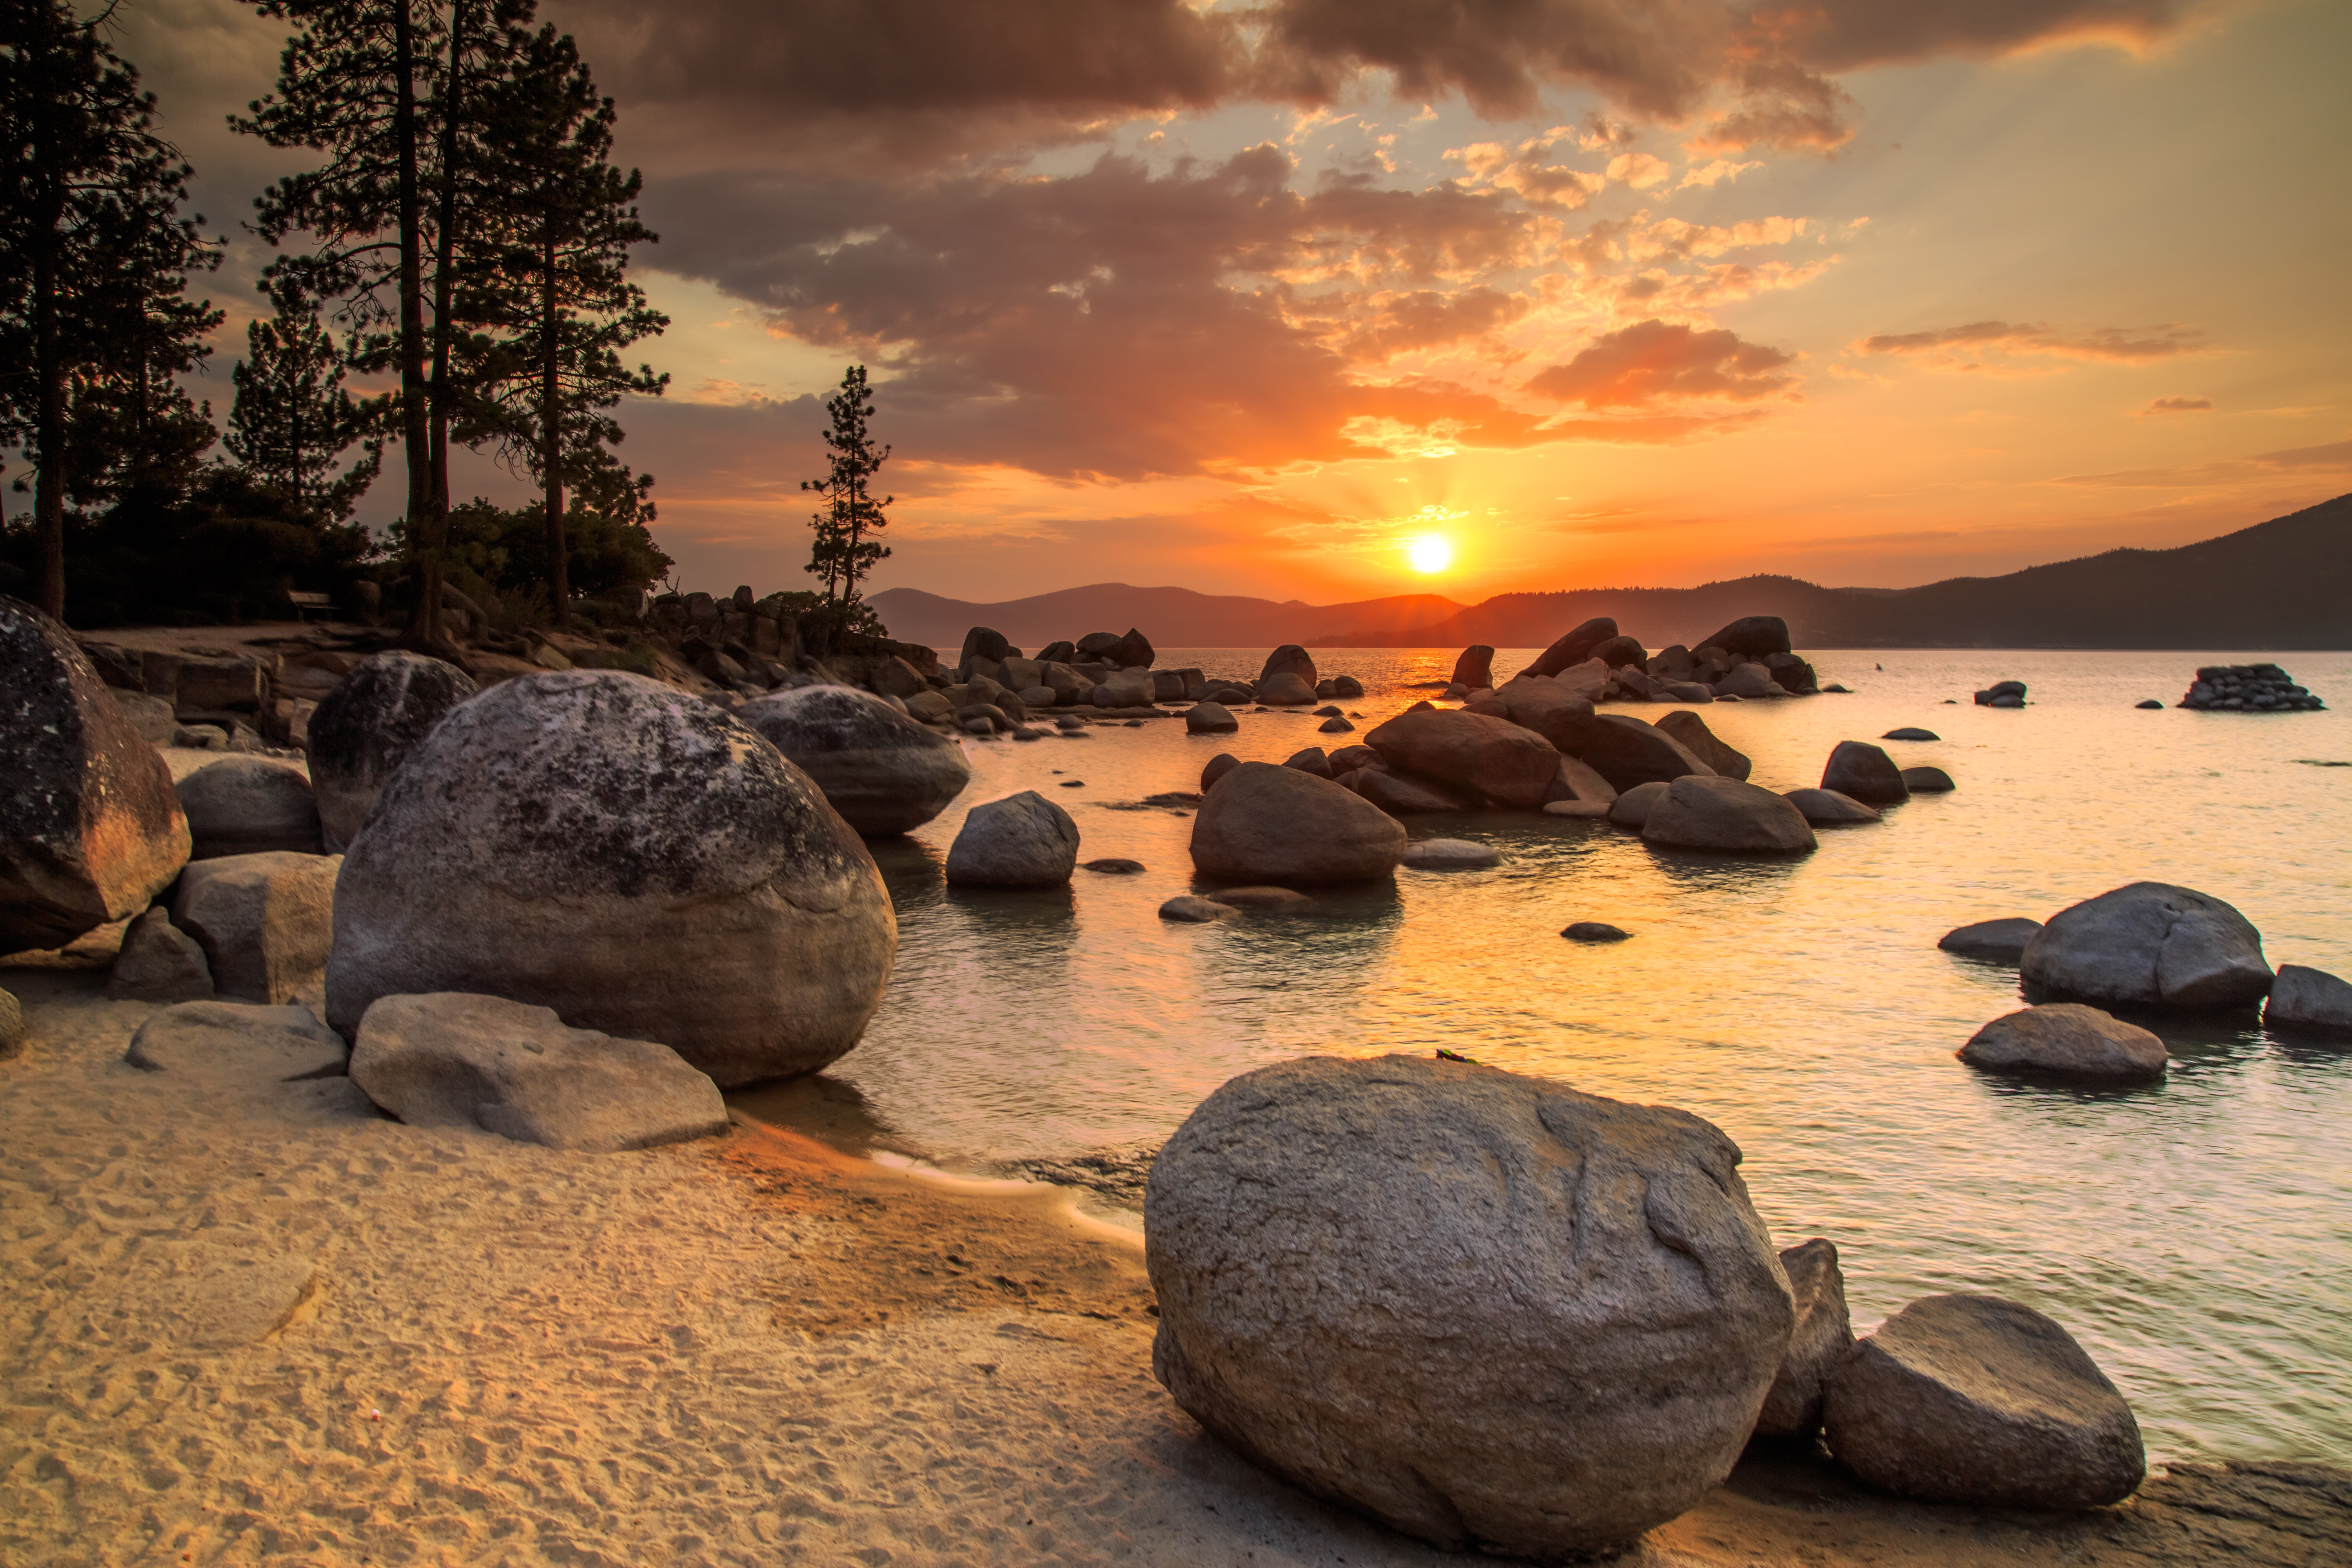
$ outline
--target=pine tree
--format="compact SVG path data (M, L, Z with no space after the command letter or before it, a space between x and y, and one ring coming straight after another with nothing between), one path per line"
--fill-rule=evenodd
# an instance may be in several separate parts
M33 459L36 527L41 555L37 600L47 614L64 616L64 513L68 492L104 496L153 468L157 454L201 452L212 431L172 377L203 361L205 333L221 319L207 304L184 299L188 273L217 265L218 254L179 213L192 171L153 128L154 99L99 34L104 17L85 24L63 0L0 0L0 438L25 446Z
M886 508L895 502L895 496L875 501L869 482L892 452L890 446L875 446L868 423L876 411L865 365L849 366L836 394L825 403L833 424L820 434L830 452L829 474L823 479L803 481L802 489L826 498L826 509L812 515L811 525L816 538L806 570L825 583L828 618L836 630L851 625L859 603L858 586L878 562L890 557L890 549L866 536L887 526Z
M231 372L236 393L224 445L257 484L283 500L294 515L316 521L343 522L380 471L383 448L373 407L352 397L343 385L347 374L343 358L313 304L281 299L275 320L256 320L247 326L247 355ZM341 457L354 443L363 444L361 457L338 474Z

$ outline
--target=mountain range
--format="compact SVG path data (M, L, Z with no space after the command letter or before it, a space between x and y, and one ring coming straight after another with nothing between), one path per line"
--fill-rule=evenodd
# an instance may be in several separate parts
M1653 647L1696 641L1742 615L1781 616L1798 647L2004 647L2294 650L2352 648L2352 494L2227 535L2165 551L2123 549L1991 577L1955 578L1907 589L1829 588L1783 575L1758 575L1689 588L1594 588L1499 595L1470 606L1431 594L1318 605L1106 583L992 605L966 602L905 588L871 595L894 637L927 646L958 648L971 626L988 626L1031 650L1051 641L1136 626L1161 647L1261 647L1293 642L1311 647L1542 647L1590 616L1609 616Z

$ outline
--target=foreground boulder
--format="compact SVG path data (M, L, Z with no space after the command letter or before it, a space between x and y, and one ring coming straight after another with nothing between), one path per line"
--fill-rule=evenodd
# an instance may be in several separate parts
M1824 1412L1829 1444L1838 1458L1875 1487L1926 1500L1997 1507L2074 1510L2113 1504L2132 1493L2146 1473L2142 1438L2129 1407L2085 1352L2057 1322L2025 1307L1986 1293L1929 1296L1906 1305L1843 1362L1830 1380Z
M1365 741L1394 770L1482 797L1502 806L1534 810L1544 804L1559 773L1559 753L1543 737L1504 719L1459 710L1431 710L1404 713L1372 729Z
M2352 1035L2352 983L2315 968L2293 964L2280 966L2265 1006L2264 1020L2267 1026L2344 1037Z
M961 886L1041 887L1066 883L1075 870L1081 835L1068 812L1034 791L1026 791L974 806L967 815L950 847L944 871L949 882Z
M1749 778L1752 769L1751 760L1714 735L1701 716L1685 710L1663 716L1654 726L1720 775L1745 782Z
M725 1132L728 1114L717 1085L667 1046L566 1026L552 1011L494 996L443 993L383 996L363 1015L349 1063L349 1075L376 1106L410 1126L478 1127L509 1139L561 1149L614 1152L676 1143Z
M1627 1105L1490 1068L1395 1056L1370 1059L1303 1058L1234 1079L1197 1107L1153 1161L1145 1204L1147 1264L1160 1310L1152 1370L1178 1403L1213 1433L1295 1483L1438 1545L1549 1559L1618 1547L1692 1506L1728 1472L1748 1438L1792 1331L1790 1289L1737 1171L1739 1150L1711 1124L1672 1108Z
M208 961L199 942L172 924L168 910L156 906L131 921L110 972L106 993L110 999L170 1004L209 999L215 994Z
M2042 929L2042 923L2021 916L1977 922L1949 931L1937 943L1939 950L1955 952L1971 958L2014 965L2020 963L2028 943Z
M1193 822L1190 848L1197 875L1215 881L1316 884L1370 880L1392 875L1408 842L1404 828L1379 806L1338 784L1296 769L1260 763L1242 763L1231 770L1207 793Z
M141 1070L167 1073L204 1087L235 1089L342 1075L348 1056L343 1040L301 1005L254 1005L215 1001L194 1001L164 1008L149 1017L132 1037L123 1059Z
M961 747L875 697L851 688L827 685L781 691L745 704L736 714L814 781L835 812L861 835L900 835L934 819L969 783L971 769Z
M320 703L310 720L307 754L325 849L341 852L353 840L386 782L420 742L451 710L478 692L475 681L454 665L412 652L379 652L358 664Z
M2223 1008L2249 1005L2263 997L2273 981L2256 929L2228 903L2184 887L2138 881L2062 910L2032 937L2021 958L2022 979L2063 994L2095 1001L2193 1008Z
M1906 802L1910 794L1902 772L1882 748L1864 742L1847 741L1838 743L1824 767L1820 787L1875 806Z
M448 714L393 777L345 864L337 891L329 1022L349 1034L378 996L445 991L483 993L548 1006L574 1026L667 1044L723 1087L819 1068L852 1048L878 1002L896 950L896 919L870 852L805 774L730 715L691 695L619 671L570 671L508 679Z
M1795 1330L1760 1410L1756 1431L1767 1436L1802 1436L1820 1429L1828 1377L1848 1354L1853 1343L1849 1310L1835 1245L1818 1237L1778 1254L1792 1291L1796 1311Z
M321 824L311 785L299 772L262 758L233 755L194 771L179 784L177 793L189 824L193 860L279 850L316 855L322 851Z
M172 908L171 921L202 947L217 995L271 1005L286 1003L319 982L335 940L335 893L342 858L278 851L193 861L181 877Z
M1686 776L1675 780L1650 807L1641 831L1645 841L1682 847L1730 852L1797 852L1817 848L1818 840L1802 814L1783 796L1757 785L1717 776Z
M174 879L190 857L191 835L166 764L139 732L66 629L27 604L0 595L0 733L5 733L6 764L0 771L0 952L61 948L87 932L139 912Z
M2109 1081L2142 1081L2164 1077L2168 1058L2161 1039L2150 1031L2116 1018L2100 1009L2078 1004L2054 1003L2017 1011L1986 1024L1957 1054L1961 1061L1990 1071L2038 1073Z

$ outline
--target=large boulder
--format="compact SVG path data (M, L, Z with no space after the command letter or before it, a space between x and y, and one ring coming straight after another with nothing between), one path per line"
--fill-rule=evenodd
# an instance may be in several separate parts
M1155 700L1155 689L1149 671L1129 669L1114 672L1095 686L1089 700L1095 707L1107 709L1139 708L1153 706Z
M1750 777L1752 760L1715 736L1700 715L1687 711L1677 711L1662 716L1655 726L1720 775L1745 782Z
M2150 1031L2116 1018L2102 1010L2080 1004L2053 1003L2008 1014L1983 1026L1956 1054L1961 1061L1989 1071L2038 1073L2091 1079L2137 1081L2161 1078L2167 1070L2168 1054L2161 1039Z
M1458 710L1431 710L1404 713L1372 729L1365 740L1391 768L1510 808L1535 809L1544 805L1559 774L1559 752L1539 734L1503 719Z
M1864 742L1844 741L1838 743L1825 764L1820 787L1873 805L1899 804L1908 799L1910 793L1901 771L1882 748Z
M1910 1303L1859 1344L1830 1378L1824 1413L1829 1444L1838 1458L1875 1487L1925 1500L2008 1508L2084 1509L2117 1502L2137 1489L2146 1471L2142 1439L2129 1407L2086 1352L2057 1322L2028 1308L1986 1293L1929 1296Z
M1768 1436L1808 1436L1821 1426L1827 1379L1854 1344L1849 1310L1835 1245L1819 1237L1779 1253L1780 1259L1790 1285L1796 1310L1795 1329L1759 1413L1756 1431Z
M1616 799L1620 792L1596 771L1575 757L1560 755L1554 780L1547 794L1546 805L1564 801L1573 801L1605 805Z
M1761 664L1743 663L1735 667L1712 686L1718 696L1752 700L1788 695Z
M991 628L977 626L969 629L960 649L957 666L960 679L968 679L973 659L980 657L998 665L1019 653L1002 634Z
M2020 963L2023 980L2053 992L2091 1001L2193 1008L2226 1008L2260 1001L2272 986L2273 973L2263 955L2260 934L2231 905L2192 889L2157 882L2137 882L2079 903L2055 915L2026 945Z
M27 1037L21 1004L14 994L0 987L0 1060L10 1059L23 1053Z
M310 778L326 849L338 852L350 847L387 781L421 741L451 710L478 693L476 682L454 665L415 653L395 651L375 654L359 664L320 703L310 719L308 747Z
M1265 678L1257 683L1255 695L1258 701L1266 705L1302 706L1318 700L1313 684L1303 677L1286 671Z
M1651 808L1641 830L1646 841L1682 847L1730 852L1791 852L1815 849L1819 841L1800 810L1783 796L1759 786L1720 776L1688 775L1674 780Z
M1574 753L1621 792L1647 782L1667 782L1691 774L1713 776L1713 769L1665 732L1641 720L1628 715L1604 714L1596 717L1587 740Z
M1937 942L1938 949L1975 959L2012 965L2019 963L2029 942L2042 929L2042 923L2027 918L2012 917L1976 922L1948 931Z
M2305 966L2290 964L2280 967L2265 1005L2264 1021L2267 1027L2340 1037L2352 1036L2352 984L2329 973Z
M971 769L961 746L873 696L851 688L825 685L780 691L745 704L736 714L811 778L841 817L863 835L882 836L905 833L935 818L968 784Z
M1236 883L1337 883L1374 879L1392 875L1408 842L1404 829L1381 807L1337 784L1297 769L1261 763L1242 763L1228 772L1205 795L1192 826L1191 852L1197 874L1209 880Z
M168 1004L210 999L215 994L208 960L198 942L172 924L168 910L155 906L133 920L128 927L109 977L107 995L111 999Z
M1231 733L1239 731L1238 721L1230 710L1219 703L1205 700L1195 704L1185 712L1187 733Z
M1081 838L1076 825L1066 810L1034 791L1025 791L974 806L967 815L950 847L944 870L949 882L964 886L1040 887L1067 883L1075 868Z
M1450 681L1470 689L1489 689L1493 688L1492 663L1495 648L1487 645L1475 645L1468 647L1458 657Z
M1588 620L1563 636L1543 652L1526 673L1540 676L1554 676L1591 658L1593 650L1618 635L1618 626L1612 617L1601 616Z
M172 908L171 921L202 947L215 992L221 996L272 1005L285 1003L318 984L335 942L336 889L343 858L277 851L192 861L180 878Z
M193 860L280 850L314 855L322 852L321 824L312 787L301 773L266 758L234 754L189 773L178 785L177 793L190 826Z
M1720 648L1731 653L1759 659L1776 654L1788 654L1792 651L1790 632L1782 616L1759 616L1738 618L1695 647Z
M1273 649L1265 662L1258 680L1262 689L1265 682L1278 675L1297 676L1311 691L1319 682L1317 668L1310 655L1300 645L1286 644Z
M667 1044L723 1087L820 1068L853 1047L879 1000L896 948L896 920L873 857L810 778L730 714L687 693L626 673L576 671L509 679L447 715L393 777L349 857L337 889L335 946L329 978L330 1021L348 1035L379 995L465 990L549 1006L573 1026Z
M1496 692L1496 699L1503 704L1509 721L1539 735L1562 752L1575 754L1594 738L1597 721L1591 694L1549 677L1524 677L1513 679Z
M0 770L0 952L61 948L85 933L138 912L177 876L190 857L190 830L164 761L139 732L66 628L28 605L0 595L0 732L5 735L6 763Z
M569 1027L551 1010L489 995L440 993L381 996L366 1009L349 1060L348 1074L375 1105L406 1124L425 1127L478 1127L506 1138L562 1149L610 1152L664 1145L724 1133L729 1117L717 1085L667 1046Z
M1442 1546L1550 1559L1619 1547L1692 1506L1728 1472L1748 1438L1792 1331L1790 1287L1737 1172L1739 1150L1713 1125L1673 1108L1628 1105L1487 1067L1394 1056L1293 1060L1232 1079L1198 1107L1154 1159L1145 1202L1146 1261L1160 1310L1152 1370L1181 1406L1238 1449L1306 1489Z
M1648 658L1647 648L1636 638L1622 635L1604 641L1594 647L1589 657L1599 660L1610 669L1631 679L1641 675L1641 667Z

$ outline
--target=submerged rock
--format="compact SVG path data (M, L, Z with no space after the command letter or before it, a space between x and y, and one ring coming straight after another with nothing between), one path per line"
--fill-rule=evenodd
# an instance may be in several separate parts
M1756 1431L1766 1436L1800 1437L1821 1427L1827 1381L1854 1343L1836 1247L1827 1239L1816 1237L1778 1254L1792 1290L1796 1312L1795 1329L1759 1413Z
M1184 923L1206 923L1235 915L1241 912L1237 907L1195 896L1184 895L1167 900L1158 910L1160 920Z
M1946 770L1932 766L1916 766L1901 770L1900 777L1906 790L1913 795L1949 793L1956 789L1956 784Z
M1490 846L1462 839L1438 838L1413 842L1405 850L1402 863L1406 868L1425 870L1483 868L1501 864L1503 856Z
M1564 928L1559 935L1569 940L1591 943L1612 942L1629 940L1632 933L1612 924L1593 921L1580 921Z
M2054 1003L2017 1011L1988 1023L1956 1054L1962 1062L1991 1071L2040 1073L2117 1081L2139 1081L2165 1076L2168 1056L2160 1038L2150 1031L2115 1018L2100 1009L2076 1004Z
M1244 763L1229 772L1205 797L1193 824L1190 847L1197 874L1214 881L1290 883L1345 882L1386 878L1396 868L1407 844L1405 831L1392 817L1368 800L1330 781L1295 769L1259 763Z
M1181 1406L1229 1443L1298 1485L1443 1547L1551 1558L1619 1547L1692 1506L1728 1472L1746 1442L1793 1327L1790 1289L1738 1174L1738 1149L1711 1124L1671 1108L1622 1104L1488 1067L1396 1056L1363 1060L1307 1058L1234 1079L1199 1106L1154 1160L1145 1201L1146 1261L1160 1310L1152 1370Z
M2252 1004L2269 992L2273 975L2263 955L2260 934L2233 906L2192 889L2152 881L2121 887L2061 911L2031 939L2021 958L2023 979L2058 993L2088 1000L2189 1008L2224 1008Z
M835 812L862 835L885 836L905 833L936 818L969 783L971 768L961 746L867 693L842 686L816 686L777 692L745 704L736 715L814 781Z
M950 847L944 869L950 884L1004 887L1046 887L1067 882L1076 866L1081 835L1067 811L1034 791L1025 791L972 807Z
M1921 742L1937 742L1941 738L1935 732L1923 728L1914 727L1903 727L1888 731L1880 738L1884 740Z
M448 712L478 694L479 688L464 671L444 661L403 650L374 654L356 666L320 703L310 719L307 751L324 847L330 851L344 850L355 837L387 781L410 753Z
M1901 772L1883 749L1866 742L1848 741L1838 743L1824 767L1820 787L1873 805L1902 804L1910 794Z
M2028 942L2042 930L2042 922L2021 917L2011 917L1972 923L1948 931L1937 943L1938 949L1978 959L2013 965L2020 963Z

